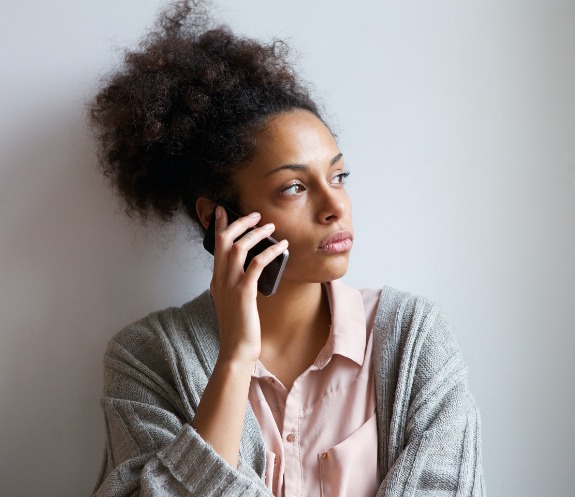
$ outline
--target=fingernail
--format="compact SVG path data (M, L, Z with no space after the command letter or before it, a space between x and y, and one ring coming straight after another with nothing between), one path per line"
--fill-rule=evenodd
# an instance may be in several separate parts
M270 230L274 228L274 224L272 223L268 223L261 227L265 230Z
M258 218L260 217L260 213L258 212L254 212L250 214L249 213L249 217L254 218Z
M288 241L285 239L281 241L280 240L279 245L283 246L287 246L288 245Z
M215 213L216 220L221 218L222 210L221 206L216 206Z

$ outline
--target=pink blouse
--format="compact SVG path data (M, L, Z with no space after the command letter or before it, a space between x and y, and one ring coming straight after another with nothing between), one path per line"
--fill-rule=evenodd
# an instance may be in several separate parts
M311 366L295 380L290 391L258 361L253 371L249 394L249 400L262 430L266 453L266 485L276 497L338 496L374 497L380 484L377 463L377 436L374 381L371 365L372 329L380 290L357 290L338 280L326 284L331 312L331 326L328 340Z

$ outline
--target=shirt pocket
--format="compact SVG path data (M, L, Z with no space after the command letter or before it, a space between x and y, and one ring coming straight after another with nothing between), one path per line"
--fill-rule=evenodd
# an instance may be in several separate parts
M266 487L272 492L274 496L277 496L277 492L279 468L279 457L273 451L266 450L266 460L265 481Z
M344 441L318 454L320 473L321 497L372 497L376 495L380 482L377 457L378 445L376 415L375 411L363 425Z

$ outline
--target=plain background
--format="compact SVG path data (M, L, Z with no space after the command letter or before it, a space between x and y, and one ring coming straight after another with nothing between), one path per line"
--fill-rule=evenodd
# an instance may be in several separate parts
M356 238L347 282L359 287L392 285L439 301L450 317L470 370L470 382L483 416L483 454L488 494L492 497L572 496L575 491L573 415L575 408L575 338L575 4L572 0L392 1L220 1L218 15L239 32L264 39L285 38L300 53L299 66L335 126L350 170L349 187L353 200ZM208 287L211 262L182 226L144 228L126 219L97 171L93 145L85 125L84 106L97 87L97 79L121 59L123 47L133 45L152 23L161 4L158 0L32 1L5 4L0 25L0 431L0 494L8 497L89 495L97 477L103 449L104 427L99 405L102 354L107 340L125 325L156 309L185 302Z

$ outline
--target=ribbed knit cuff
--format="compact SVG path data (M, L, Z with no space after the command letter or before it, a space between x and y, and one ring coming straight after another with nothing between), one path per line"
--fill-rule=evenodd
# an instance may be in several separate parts
M256 482L234 469L221 457L215 452L211 446L202 439L190 425L185 424L176 438L158 453L158 457L180 483L189 491L195 495L208 496L229 493L229 495L265 495L258 491Z

